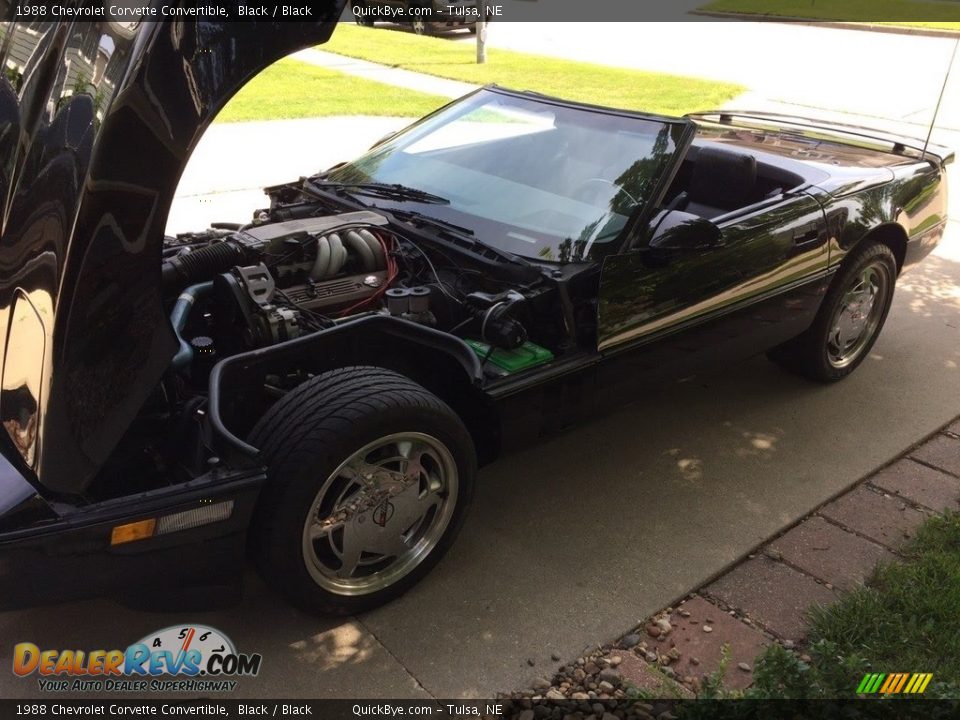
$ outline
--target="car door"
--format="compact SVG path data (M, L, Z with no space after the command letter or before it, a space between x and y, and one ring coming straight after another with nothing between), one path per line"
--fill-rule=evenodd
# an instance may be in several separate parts
M803 331L811 323L821 299L829 261L828 233L821 205L812 197L800 191L715 220L714 237L701 247L658 249L649 245L606 258L601 273L598 315L598 348L604 357L598 380L598 394L622 397L624 392L665 376L689 374L704 365L732 357L746 356L777 344Z

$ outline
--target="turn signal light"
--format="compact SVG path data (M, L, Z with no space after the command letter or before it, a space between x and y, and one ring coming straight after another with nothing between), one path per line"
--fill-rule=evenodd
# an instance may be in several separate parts
M207 504L202 507L114 527L111 534L111 545L113 546L158 536L182 531L225 520L231 517L234 507L234 502L230 500L217 503Z
M145 539L153 536L156 525L156 519L150 519L122 525L114 527L111 534L111 544L112 546Z

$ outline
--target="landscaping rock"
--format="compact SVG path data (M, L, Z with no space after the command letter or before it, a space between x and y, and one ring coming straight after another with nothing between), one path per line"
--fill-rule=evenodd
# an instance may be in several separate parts
M669 667L681 678L695 678L703 674L710 674L719 669L724 645L730 646L730 663L723 679L724 686L730 689L745 689L752 679L737 670L736 662L752 663L769 642L759 631L718 610L715 606L702 597L694 596L685 605L692 618L697 620L698 625L678 624L667 640L656 642L659 651L669 663ZM703 633L701 624L708 617L715 621L711 633ZM625 670L623 675L626 681L628 676Z
M607 682L615 686L619 685L621 681L621 675L618 669L606 668L599 672L598 679L601 682Z

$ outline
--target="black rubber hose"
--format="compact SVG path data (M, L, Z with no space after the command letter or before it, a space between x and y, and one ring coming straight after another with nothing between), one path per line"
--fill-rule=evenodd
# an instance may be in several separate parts
M194 251L163 260L162 269L162 281L165 292L175 292L186 286L211 279L217 274L228 270L235 265L244 264L245 254L240 247L229 241L224 241L212 244Z

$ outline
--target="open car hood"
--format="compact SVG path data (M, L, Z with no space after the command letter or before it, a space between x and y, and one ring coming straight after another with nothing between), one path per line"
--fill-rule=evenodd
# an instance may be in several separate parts
M0 80L0 199L3 203L0 266L0 362L3 371L0 418L19 456L11 459L30 480L59 493L82 493L156 387L177 347L161 302L160 267L164 228L177 184L192 151L207 126L236 91L263 68L293 52L328 40L345 0L314 3L312 22L118 22L38 23L7 26L0 49L4 66L14 70ZM261 148L240 148L255 157Z

